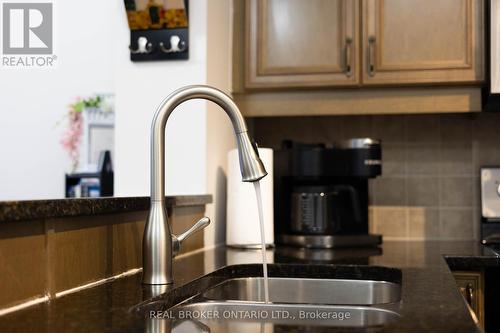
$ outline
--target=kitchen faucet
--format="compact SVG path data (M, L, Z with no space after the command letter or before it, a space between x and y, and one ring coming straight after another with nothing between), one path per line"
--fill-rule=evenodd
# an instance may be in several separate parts
M244 182L255 182L265 177L267 173L256 149L249 136L244 118L236 105L228 95L217 89L207 86L195 85L178 89L164 99L157 109L152 123L151 134L151 196L150 209L145 228L143 240L143 283L154 285L169 284L173 282L172 268L173 258L178 252L183 241L192 234L206 227L211 221L206 217L201 219L187 231L179 236L173 235L167 218L165 195L165 129L168 118L178 105L188 100L195 99L206 99L219 105L229 117L234 129L238 148L241 173Z

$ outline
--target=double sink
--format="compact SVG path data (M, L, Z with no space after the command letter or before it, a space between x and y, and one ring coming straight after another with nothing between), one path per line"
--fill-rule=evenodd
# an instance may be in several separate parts
M148 327L155 328L151 331L161 331L167 326L166 331L181 332L187 331L210 332L238 331L251 332L274 332L295 327L302 331L311 327L353 328L380 327L397 320L401 297L401 271L389 268L369 266L307 265L272 264L268 266L270 274L269 283L269 303L264 302L264 283L259 265L245 265L229 266L203 277L151 301L139 305L135 310L141 315L149 319Z

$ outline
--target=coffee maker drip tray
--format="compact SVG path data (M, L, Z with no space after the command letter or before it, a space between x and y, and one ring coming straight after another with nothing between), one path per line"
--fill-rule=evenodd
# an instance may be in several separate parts
M363 234L353 235L297 235L285 234L279 236L281 244L309 248L321 248L325 249L332 248L364 247L371 247L380 245L382 242L382 236L380 235Z

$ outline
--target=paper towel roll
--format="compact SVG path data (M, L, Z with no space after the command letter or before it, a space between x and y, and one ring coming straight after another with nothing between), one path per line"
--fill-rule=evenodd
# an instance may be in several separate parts
M239 163L238 151L235 149L228 152L228 170L227 193L227 213L226 242L228 246L249 247L260 247L261 242L260 233L260 228L255 190L253 183L242 182L242 178ZM258 148L259 155L268 173L269 174L260 181L262 195L266 245L270 245L274 244L273 207L273 150L268 148Z

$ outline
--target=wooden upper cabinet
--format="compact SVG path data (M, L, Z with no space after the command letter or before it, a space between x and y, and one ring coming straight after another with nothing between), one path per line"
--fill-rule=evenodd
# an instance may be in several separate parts
M359 1L353 0L248 0L246 4L246 43L245 88L293 87L346 86L359 84L360 71L359 60Z
M363 85L455 83L469 83L482 81L484 77L483 50L483 0L362 0L363 46L362 50L363 68L362 80Z

